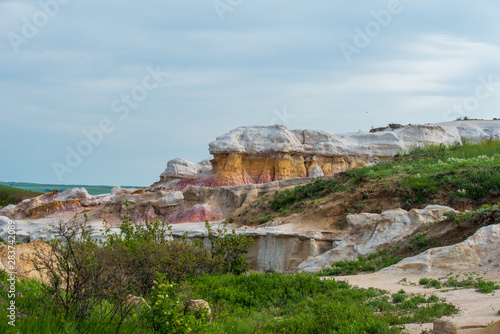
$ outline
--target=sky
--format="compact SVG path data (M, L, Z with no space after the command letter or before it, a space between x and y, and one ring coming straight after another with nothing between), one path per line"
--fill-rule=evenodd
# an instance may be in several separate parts
M308 1L286 0L152 0L143 2L123 0L0 0L0 181L66 184L90 184L147 186L158 180L168 161L177 157L197 162L209 157L208 143L239 126L283 124L292 129L319 129L337 133L364 131L392 123L421 124L454 120L459 117L486 119L500 118L500 2L496 0L468 1L462 0Z

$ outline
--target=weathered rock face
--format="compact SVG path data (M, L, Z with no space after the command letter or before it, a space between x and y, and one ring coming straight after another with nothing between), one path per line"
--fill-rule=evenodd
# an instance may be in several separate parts
M145 193L142 189L136 189L132 190L115 187L110 194L95 196L89 195L85 188L75 188L69 189L61 193L54 191L37 196L33 198L24 200L16 205L10 205L0 210L0 216L4 216L13 219L31 219L42 218L51 215L68 212L73 212L75 213L83 211L85 207L96 206L104 204L113 199L118 195Z
M491 225L480 228L476 233L463 242L455 245L430 249L416 256L404 259L400 262L394 265L381 270L380 273L384 273L388 274L395 273L448 273L452 271L472 270L484 265L492 264L499 266L500 252L500 224L498 225Z
M198 222L223 220L231 214L246 205L264 195L281 189L311 182L311 178L297 178L260 184L252 184L229 187L219 187L215 188L194 186L184 188L182 191L173 191L161 190L139 194L125 194L109 201L101 212L101 217L107 219L111 217L121 217L126 214L136 219L163 217L170 223L174 224L188 222L193 223Z
M325 175L355 167L364 166L367 162L374 161L373 157L344 156L335 151L333 141L337 140L334 135L323 131L296 130L292 132L282 125L275 125L266 127L261 126L249 127L240 127L220 137L209 145L210 153L214 155L216 170L213 187L243 184L253 184L293 178L310 176L310 172L316 165L320 167ZM321 142L321 140L331 140L332 142Z
M500 140L500 121L456 121L426 125L412 125L395 128L384 128L379 131L336 134L321 130L289 130L284 125L240 127L218 137L209 146L209 150L215 159L194 163L181 159L175 159L168 162L167 168L160 178L161 180L150 187L151 190L163 189L179 191L189 186L208 186L215 187L248 184L256 184L299 177L316 176L310 174L316 166L320 166L324 176L377 162L380 157L388 157L417 146L432 144L452 144L465 138L471 140Z
M443 218L445 212L452 211L456 211L451 208L443 206L430 205L423 209L414 209L407 211L400 209L386 211L380 214L365 213L357 214L352 214L347 216L348 231L348 236L341 241L335 244L332 249L314 258L305 261L298 266L298 270L309 272L318 272L323 268L330 267L335 262L353 259L361 255L366 255L393 244L402 240L413 232L423 224L440 220Z
M53 191L33 198L24 200L15 206L9 206L1 210L0 211L0 216L4 216L15 219L36 218L45 217L45 216L69 211L76 212L83 210L83 207L78 198L72 198L67 194L61 197L58 191ZM83 203L91 204L90 200Z
M273 227L241 228L236 229L236 234L245 233L255 241L255 244L249 248L249 252L244 256L249 262L252 270L266 271L271 270L290 274L295 272L298 264L302 262L307 258L318 255L331 248L334 241L331 233L312 232L304 233L295 233L289 230L284 226ZM207 237L207 231L203 224L181 224L172 226L175 237L179 238L187 231L190 240L200 239L207 247L211 247ZM217 222L212 227L217 228Z
M173 189L179 191L189 186L199 186L210 185L213 181L214 175L212 169L212 162L208 159L202 161L198 163L194 163L181 158L178 158L168 161L166 170L160 175L160 181L154 184L149 188L152 190L167 189L165 190Z
M46 256L51 257L54 261L56 260L55 255L52 255L52 247L43 241L36 241L29 243L16 245L14 246L16 254L16 268L13 270L9 268L5 268L3 265L9 263L8 259L9 251L8 247L4 246L0 246L0 268L5 269L9 272L16 271L17 273L17 277L28 279L37 279L44 282L49 276L46 270L37 271L35 262L36 260L36 255Z
M139 194L129 194L123 195L108 203L106 205L102 211L101 214L103 218L107 218L111 216L117 217L121 217L125 215L129 215L134 219L141 219L148 218L163 217L170 221L177 219L178 216L183 203L184 198L182 192L176 192L158 191Z

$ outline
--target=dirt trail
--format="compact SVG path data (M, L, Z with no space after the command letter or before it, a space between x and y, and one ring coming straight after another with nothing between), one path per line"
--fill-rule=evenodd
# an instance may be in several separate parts
M500 293L484 294L477 292L473 289L469 289L451 290L447 292L442 292L447 288L437 289L428 289L418 284L420 277L435 278L437 279L445 276L445 274L399 275L384 275L374 274L335 277L338 280L347 280L350 284L364 288L372 287L387 290L394 294L402 289L409 293L434 294L441 298L446 298L446 301L460 308L460 313L451 317L456 322L459 329L459 333L470 333L474 329L483 328L491 324L500 320L500 316L498 312L500 309ZM410 334L420 334L424 332L432 330L432 323L424 324L410 324L406 325L406 332ZM500 269L496 268L481 268L479 273L488 272L481 276L486 280L491 281L500 282ZM406 278L408 283L401 282L402 278ZM417 285L410 285L413 281ZM492 333L500 333L500 330ZM460 272L454 272L455 275Z

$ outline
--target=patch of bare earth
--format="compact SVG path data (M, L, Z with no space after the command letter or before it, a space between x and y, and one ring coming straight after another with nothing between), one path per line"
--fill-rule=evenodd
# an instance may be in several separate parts
M500 320L500 316L498 312L500 309L500 294L485 294L477 292L473 289L465 289L451 290L448 288L437 289L431 288L430 289L418 284L419 279L423 277L439 279L445 276L445 274L405 275L383 275L375 273L371 274L348 276L343 276L335 277L336 280L346 280L352 285L367 288L371 287L385 290L395 293L402 289L409 293L434 294L441 298L445 298L447 302L457 306L460 310L459 314L450 317L456 322L459 329L459 333L465 333L473 329L483 328L491 324ZM410 334L420 334L423 332L432 330L432 323L427 323L423 324L406 324L406 332ZM500 268L491 266L478 269L482 271L488 271L483 276L484 280L500 282ZM402 282L405 277L407 282ZM454 272L455 275L460 272Z

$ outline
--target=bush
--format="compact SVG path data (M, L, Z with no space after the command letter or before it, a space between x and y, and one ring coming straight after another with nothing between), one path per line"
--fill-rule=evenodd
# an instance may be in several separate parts
M108 228L104 232L107 238L99 243L90 237L90 229L86 219L82 223L74 219L68 222L59 222L54 228L56 237L49 243L52 247L49 253L39 252L35 261L37 270L48 272L48 278L41 286L44 297L40 302L45 305L48 312L66 321L74 321L76 330L83 333L93 330L94 325L85 319L94 317L107 326L118 329L133 315L140 311L136 306L128 301L130 294L147 297L152 291L157 273L161 274L161 279L169 284L182 282L190 278L209 273L225 273L240 274L248 270L248 262L242 257L254 241L245 234L227 234L226 225L215 231L206 223L211 249L206 249L201 241L189 242L186 235L179 239L173 239L171 228L164 220L157 219L134 222L126 215L118 233L111 233ZM135 326L139 327L144 326L144 317L140 317L142 321L135 321ZM153 293L153 298L159 297Z
M210 320L210 316L207 309L203 309L192 312L188 310L188 301L187 296L178 290L178 285L170 282L165 275L159 274L157 276L158 281L150 297L151 308L147 315L148 319L152 324L155 333L166 333L170 334L198 332L207 326Z

